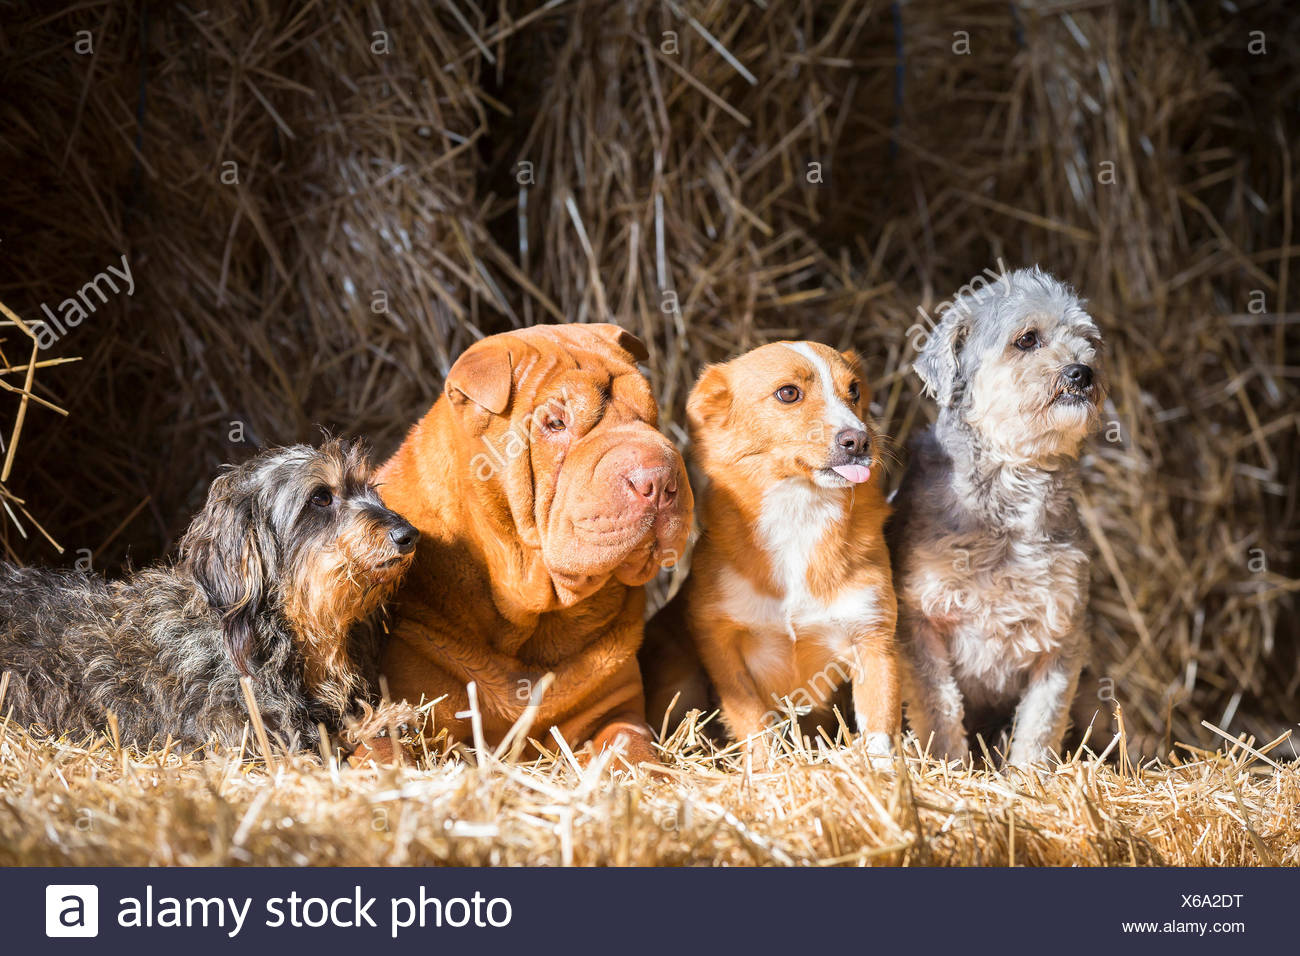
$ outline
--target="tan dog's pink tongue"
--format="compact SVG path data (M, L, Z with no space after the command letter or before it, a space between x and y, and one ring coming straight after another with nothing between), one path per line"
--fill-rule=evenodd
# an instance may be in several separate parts
M832 470L847 480L854 483L863 483L869 480L871 473L869 467L861 465L846 464L842 465L833 466Z

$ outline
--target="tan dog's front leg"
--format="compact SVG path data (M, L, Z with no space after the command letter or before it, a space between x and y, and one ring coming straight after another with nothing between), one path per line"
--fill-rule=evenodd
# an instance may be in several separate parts
M765 699L740 650L747 632L732 625L713 628L707 639L700 641L701 658L717 692L724 721L734 737L742 742L760 765L766 765L770 757L770 744L766 737L773 708Z
M897 655L891 635L876 635L859 640L854 646L853 699L858 732L865 736L868 754L874 758L886 758L879 763L887 764L894 739L901 729L901 706Z

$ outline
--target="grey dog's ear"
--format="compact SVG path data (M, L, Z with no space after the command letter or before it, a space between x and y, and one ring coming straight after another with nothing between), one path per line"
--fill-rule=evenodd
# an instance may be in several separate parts
M970 326L970 315L960 306L951 306L944 311L942 321L926 338L926 342L913 363L913 368L925 387L925 391L944 407L951 405L959 393L960 353Z

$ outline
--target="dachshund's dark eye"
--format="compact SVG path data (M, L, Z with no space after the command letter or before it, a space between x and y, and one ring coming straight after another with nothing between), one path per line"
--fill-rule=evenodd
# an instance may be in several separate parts
M857 382L852 382L848 388L848 396L853 403L858 403L860 396L860 389Z
M1022 351L1029 351L1039 346L1040 340L1037 331L1031 330L1024 333L1016 339L1014 343L1015 347Z
M567 429L567 422L561 417L557 415L549 415L544 419L543 426L547 432L559 434Z
M792 404L798 402L802 397L802 392L797 386L791 385L784 385L775 392L775 397L781 402L787 404Z
M311 494L310 502L313 506L321 508L327 508L331 506L333 502L333 496L329 490L324 488L319 488Z

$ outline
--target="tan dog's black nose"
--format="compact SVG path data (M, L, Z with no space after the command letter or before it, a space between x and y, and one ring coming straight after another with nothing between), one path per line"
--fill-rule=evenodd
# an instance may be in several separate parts
M850 455L856 457L862 456L868 450L870 443L870 435L866 430L851 428L844 428L835 435L835 444Z
M677 493L677 470L669 465L637 468L627 473L626 480L638 497L645 500L646 504L661 508L672 503Z

